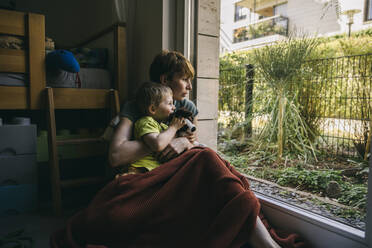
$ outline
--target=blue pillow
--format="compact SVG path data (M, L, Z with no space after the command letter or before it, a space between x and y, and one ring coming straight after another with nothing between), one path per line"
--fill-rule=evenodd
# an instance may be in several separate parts
M66 71L75 73L80 71L80 66L79 64L72 53L66 50L55 50L47 54L46 58L46 62L47 70L52 70L61 69Z

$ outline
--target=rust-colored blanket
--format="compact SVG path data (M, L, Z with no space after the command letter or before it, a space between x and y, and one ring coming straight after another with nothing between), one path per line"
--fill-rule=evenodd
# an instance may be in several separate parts
M221 158L213 151L207 148L195 148L147 173L122 176L105 186L95 197L88 207L71 218L65 228L55 233L51 238L51 244L53 248L108 247L134 247L138 248L145 247L240 247L247 243L248 237L255 224L260 209L258 200L249 189L249 184L246 178L240 174L227 162Z

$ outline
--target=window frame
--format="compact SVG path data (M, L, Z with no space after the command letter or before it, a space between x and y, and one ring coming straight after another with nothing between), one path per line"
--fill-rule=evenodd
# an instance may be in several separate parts
M364 20L365 22L372 21L372 11L371 7L372 3L372 0L365 0L365 6L364 10L365 8ZM371 13L368 11L371 10Z
M241 12L244 7L240 6L236 3L234 5L234 22L236 22L247 19L247 14L243 15L240 15L240 10Z

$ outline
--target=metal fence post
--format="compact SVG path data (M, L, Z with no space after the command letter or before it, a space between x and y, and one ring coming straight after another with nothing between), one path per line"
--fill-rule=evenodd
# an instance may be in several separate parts
M246 66L245 64L246 70L246 77L245 96L245 117L247 122L245 127L245 131L247 135L249 138L252 134L252 118L251 120L252 110L253 89L254 77L254 66L251 64L247 64ZM249 121L247 121L248 118Z

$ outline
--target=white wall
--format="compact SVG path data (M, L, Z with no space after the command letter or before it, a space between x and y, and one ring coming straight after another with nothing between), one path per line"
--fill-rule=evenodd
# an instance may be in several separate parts
M196 51L196 86L194 89L196 93L196 104L199 110L198 119L198 141L208 146L213 149L217 150L217 121L219 73L219 37L220 29L219 25L220 21L220 0L199 0L197 3L197 14Z
M361 12L357 14L354 15L354 23L352 26L351 30L358 30L365 29L371 27L372 27L372 21L366 22L364 21L365 11L365 0L339 0L339 1L341 5L341 11L353 9L357 9L361 10ZM347 24L347 19L345 15L341 15L340 17L340 21L342 24L344 32L347 32L347 27L346 22Z
M323 35L330 32L336 32L340 30L340 24L338 23L336 14L334 9L329 8L325 14L324 11L324 1L314 0L294 0L288 1L287 8L287 13L288 13L290 29L292 30L295 28L301 32L302 30L306 33L313 34L317 33ZM321 19L323 13L324 13L324 17Z
M348 31L347 19L345 15L340 15L340 18L338 19L334 8L324 9L324 0L288 0L288 15L291 29L295 26L299 29L313 34L317 33L320 35L330 35L343 33L347 33ZM354 23L351 28L352 32L368 28L372 26L372 22L364 22L365 8L365 0L339 0L341 11L353 9L358 9L362 11L354 16Z

